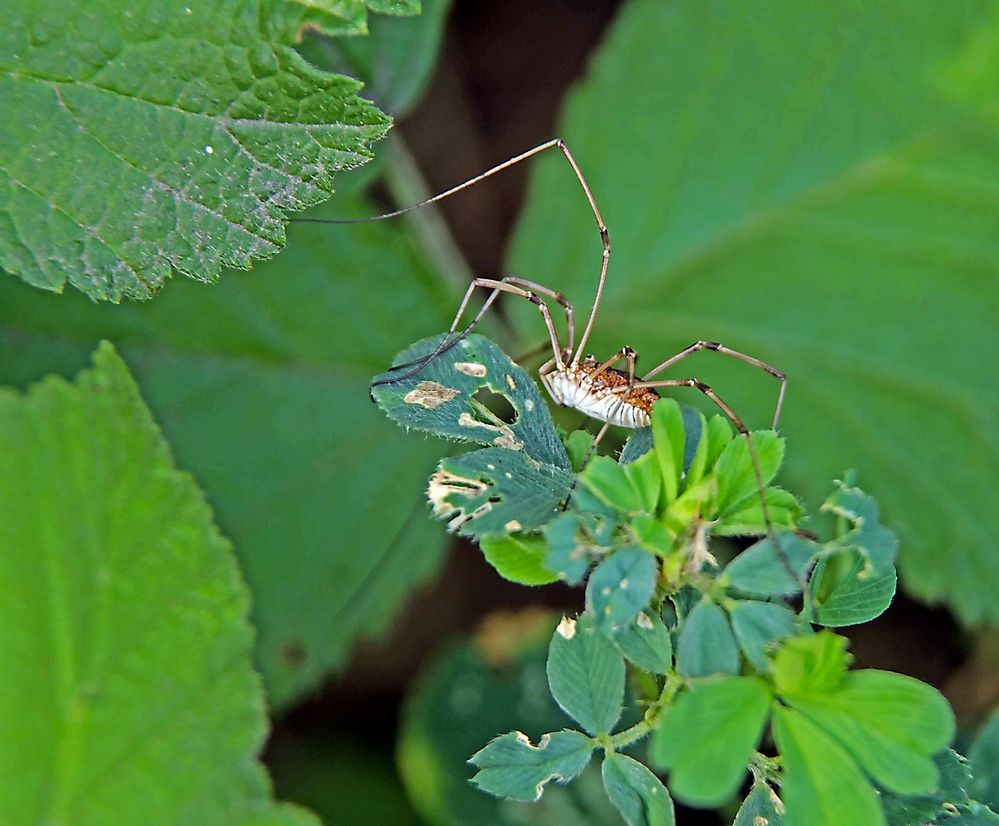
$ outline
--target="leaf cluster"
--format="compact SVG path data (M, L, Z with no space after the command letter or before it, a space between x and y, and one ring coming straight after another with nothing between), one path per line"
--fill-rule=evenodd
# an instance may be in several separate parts
M519 730L497 737L472 757L475 785L491 794L519 801L539 800L548 782L566 783L581 775L596 751L604 752L601 771L606 795L628 824L673 823L672 797L695 806L719 806L734 797L751 772L754 782L736 822L749 822L762 811L787 824L893 824L905 807L921 807L927 820L954 814L954 796L946 787L955 718L938 691L909 677L875 670L850 671L845 639L827 628L867 622L885 611L895 591L896 536L880 523L877 503L851 483L839 482L823 506L836 524L825 541L799 528L804 509L792 494L772 484L784 457L784 441L770 430L740 436L719 415L708 419L664 399L653 405L651 427L632 436L619 457L593 456L589 434L558 435L531 379L487 339L473 335L446 349L438 336L405 350L373 388L374 399L401 425L488 447L442 460L427 489L435 517L447 519L450 529L479 540L488 561L506 578L530 586L556 581L585 586L585 610L576 618L564 618L551 638L546 667L550 695L580 728L546 732L536 743ZM725 563L716 556L717 539L764 536ZM482 389L504 396L514 414L501 417L483 402ZM640 720L621 729L629 678ZM626 754L648 738L646 758ZM419 372L403 374L430 357Z

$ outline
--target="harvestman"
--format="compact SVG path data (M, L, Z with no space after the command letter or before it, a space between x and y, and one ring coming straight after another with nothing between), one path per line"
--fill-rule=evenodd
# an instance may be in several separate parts
M775 377L780 383L771 427L777 429L787 383L786 375L761 360L712 341L697 340L638 378L635 373L637 354L631 347L623 346L614 355L602 362L589 355L581 357L596 319L606 281L611 249L608 231L588 183L565 142L557 138L534 147L462 183L412 206L369 218L336 220L318 219L291 219L301 222L328 223L358 223L392 218L444 199L547 150L558 147L579 182L595 218L602 245L602 255L596 293L581 337L576 345L573 306L562 293L534 281L509 275L499 279L475 278L469 285L448 332L430 355L389 368L404 373L374 382L371 387L399 382L418 374L432 361L450 350L474 328L502 292L525 299L538 306L550 339L552 356L539 370L540 379L555 402L603 422L590 449L590 456L611 425L634 429L650 425L652 404L659 399L658 388L689 387L700 391L719 408L747 440L767 532L779 556L798 581L776 539L769 514L758 456L748 429L738 415L706 383L697 378L651 380L664 371L697 351L708 350L742 361ZM472 321L458 333L459 324L475 290L481 288L491 291ZM566 345L562 346L543 295L562 306L566 319ZM624 361L625 371L613 366Z

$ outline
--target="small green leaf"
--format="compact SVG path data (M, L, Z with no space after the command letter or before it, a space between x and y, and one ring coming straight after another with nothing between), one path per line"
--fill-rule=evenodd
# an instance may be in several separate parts
M613 635L613 640L625 657L640 668L653 673L665 674L672 668L672 643L670 633L657 613L650 611L643 611L632 621L616 629Z
M954 733L954 714L944 697L932 687L908 676L875 670L850 672L832 692L810 692L789 697L788 702L837 740L878 784L900 794L912 795L929 793L939 778L931 756L948 745Z
M699 806L716 806L728 800L737 790L745 775L750 755L759 742L769 714L771 694L766 682L754 677L727 677L693 683L664 713L650 745L650 757L657 768L671 770L669 784L674 795L682 801Z
M784 804L770 786L764 782L757 782L754 786L741 805L732 826L783 826L783 820Z
M643 764L623 754L612 752L605 757L602 767L604 786L609 798L629 826L672 826L675 822L673 804L668 792L659 779Z
M847 668L852 658L847 652L848 640L829 631L821 631L813 635L790 638L777 653L774 665L775 688L778 694L790 696L822 694L835 691L842 685Z
M718 481L717 510L721 517L737 512L750 497L758 496L759 484L766 486L775 476L783 460L785 442L772 431L755 431L750 434L759 463L760 480L757 480L747 437L742 436L732 439L723 450L715 468Z
M503 578L524 585L542 585L557 581L559 577L545 566L544 561L548 551L546 542L537 536L499 536L483 537L479 544L485 558Z
M480 769L472 779L479 788L493 795L528 802L536 801L541 797L544 785L552 780L564 783L574 778L585 768L591 756L594 743L584 735L576 731L564 730L559 732L544 735L537 746L532 745L529 738L521 732L511 732L494 739L468 761Z
M303 811L273 804L267 775L257 756L267 731L261 682L250 661L254 632L249 620L249 594L231 550L192 476L176 469L169 447L143 401L125 363L105 341L73 383L51 375L24 394L0 387L0 594L6 621L0 625L0 659L5 665L0 690L0 805L5 823L245 824L256 818L278 826L319 822Z
M939 781L930 794L915 796L904 796L880 789L881 804L885 813L888 826L910 826L915 823L921 824L936 823L938 817L949 826L954 822L950 819L955 811L970 804L968 792L972 779L967 760L951 749L944 749L934 755L933 760L939 774Z
M701 677L716 674L737 674L739 670L739 658L738 647L725 612L717 605L705 597L694 607L681 626L677 646L677 668L686 677Z
M647 454L631 463L620 465L633 488L638 494L644 511L653 515L656 511L662 483L656 455Z
M774 549L771 540L767 536L737 556L724 569L722 577L727 585L750 594L762 596L789 596L800 590L798 583ZM781 532L777 536L784 557L796 573L802 578L820 548L817 544L791 532Z
M999 710L996 710L974 740L969 752L973 781L969 789L971 796L995 809L999 809Z
M773 734L783 762L782 795L786 808L783 826L884 826L885 818L872 787L853 759L836 741L803 715L792 709L777 704L774 708Z
M662 481L663 498L666 505L674 501L677 497L684 464L685 433L682 413L678 404L673 399L663 399L653 404L651 428Z
M713 465L708 462L710 436L706 419L700 411L696 411L696 428L691 424L687 423L687 443L686 450L689 451L692 432L696 429L697 441L683 480L683 488L688 489L699 482L708 472Z
M895 593L897 578L893 565L883 573L877 574L868 562L867 554L856 548L846 548L821 557L809 581L809 589L812 594L815 608L815 621L829 627L841 627L867 622L881 615L889 606Z
M545 567L555 572L559 579L570 585L577 585L582 581L591 563L591 557L586 547L580 544L579 534L582 528L579 516L572 512L561 514L545 526L543 533L549 549L543 563Z
M729 613L733 630L742 650L750 662L758 672L765 673L769 670L770 662L768 652L776 642L795 633L798 628L797 620L793 612L783 605L745 600L735 601L729 609Z
M493 446L525 453L537 462L568 473L571 469L568 457L555 429L546 404L533 380L490 340L473 333L427 364L422 370L408 378L377 385L380 380L397 379L410 368L377 376L371 390L372 396L387 415L402 426L432 433L444 438ZM474 397L482 387L505 397L514 409L515 421L507 423L488 410ZM436 336L418 342L397 355L394 364L401 364L429 357L443 338Z
M591 617L585 613L575 620L563 618L552 638L547 665L548 680L552 695L561 707L587 731L595 735L608 734L621 715L625 684L625 668L623 659L611 641L597 629Z
M879 507L875 501L860 489L838 481L837 488L823 504L822 509L833 513L852 523L852 530L837 538L836 544L841 547L861 548L869 563L870 573L876 576L894 573L894 562L897 554L898 542L894 533L879 523Z
M657 569L655 558L644 549L636 546L630 546L615 552L599 564L588 580L586 591L586 603L593 616L598 627L606 634L611 634L617 629L634 620L639 611L647 604L655 588Z
M448 528L464 536L480 537L537 530L557 516L559 504L567 497L573 478L560 468L535 461L523 451L494 447L442 459L437 472L430 479L427 493L436 518L448 520Z
M636 540L643 548L660 556L665 556L672 547L675 536L664 523L655 517L648 514L639 514L632 519L630 526Z
M582 469L584 460L590 455L595 436L587 430L576 430L569 434L564 441L564 446L569 457L571 466L574 472L578 472Z
M734 437L735 432L727 418L716 413L708 421L707 433L708 439L707 445L706 468L708 472L713 471L722 453Z
M620 464L627 464L632 462L652 451L654 446L651 426L638 429L628 438L623 448L619 457Z
M764 534L767 530L767 524L759 497L758 494L746 501L735 511L719 519L710 532L715 536L748 536ZM780 488L768 487L764 491L770 523L774 529L792 529L797 525L803 513L803 507L794 495Z
M580 482L599 499L607 505L622 513L637 513L644 510L644 502L641 494L631 482L622 465L607 456L595 456L579 477Z

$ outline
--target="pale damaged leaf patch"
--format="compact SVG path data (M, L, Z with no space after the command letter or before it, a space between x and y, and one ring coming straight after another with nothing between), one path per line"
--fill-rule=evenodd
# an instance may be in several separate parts
M390 417L400 424L451 439L487 445L488 449L443 459L429 483L427 493L436 518L448 520L448 529L473 538L536 530L552 519L568 494L572 481L570 462L537 387L528 374L487 339L472 334L434 358L415 375L382 385L376 382L400 376L434 352L442 337L427 338L397 356L396 363L411 365L377 377L371 396ZM513 408L512 421L506 421L476 398L481 389L503 396Z

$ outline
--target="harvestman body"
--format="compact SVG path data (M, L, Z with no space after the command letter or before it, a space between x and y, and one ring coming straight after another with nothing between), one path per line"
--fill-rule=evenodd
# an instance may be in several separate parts
M591 454L611 425L634 429L650 425L652 404L659 398L658 389L666 387L691 387L706 395L727 417L747 440L767 530L778 552L782 556L770 521L757 454L748 430L740 418L708 385L697 378L651 379L686 357L701 350L710 350L754 366L779 380L779 388L772 426L778 425L787 382L785 374L760 360L715 342L697 341L663 361L639 378L635 374L636 352L626 345L605 361L582 355L596 318L606 281L611 249L608 231L590 188L568 147L561 139L552 139L502 163L471 179L415 205L370 218L333 221L322 219L296 219L302 222L331 223L354 223L392 218L444 199L487 178L549 149L559 148L580 184L595 218L602 245L602 255L596 292L582 336L576 344L573 306L561 293L536 282L513 276L498 279L476 278L470 283L449 330L432 353L423 358L391 367L392 372L405 371L391 377L374 382L372 386L396 383L419 373L432 361L451 349L472 330L502 292L528 300L539 308L549 336L553 356L539 369L539 377L556 404L575 409L604 423L594 440ZM473 294L479 288L491 291L469 325L458 333L458 327ZM548 306L542 295L563 307L566 319L566 344L561 344ZM625 370L613 367L623 361Z

